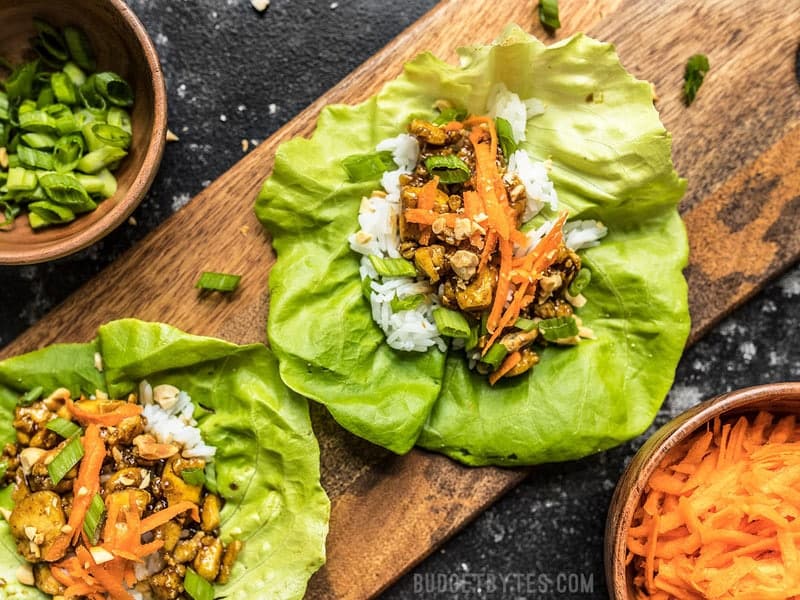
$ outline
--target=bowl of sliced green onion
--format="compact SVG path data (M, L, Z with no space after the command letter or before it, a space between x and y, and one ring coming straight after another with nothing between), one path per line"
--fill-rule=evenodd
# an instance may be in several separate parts
M165 144L167 111L165 85L156 50L139 20L122 0L73 0L69 2L0 0L0 143L0 264L32 264L60 258L93 244L126 220L144 197L158 170Z

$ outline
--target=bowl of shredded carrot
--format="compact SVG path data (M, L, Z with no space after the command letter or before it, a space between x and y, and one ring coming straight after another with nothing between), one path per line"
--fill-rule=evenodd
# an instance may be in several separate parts
M768 384L734 391L697 405L669 422L648 439L630 463L617 486L608 515L605 545L605 568L610 597L617 600L726 599L775 600L800 597L800 382Z

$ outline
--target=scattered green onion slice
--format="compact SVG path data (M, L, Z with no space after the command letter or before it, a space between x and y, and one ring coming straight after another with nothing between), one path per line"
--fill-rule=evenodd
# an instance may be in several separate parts
M44 391L43 386L37 386L23 394L19 400L18 404L22 406L26 406L31 404L39 399L42 395Z
M393 312L398 312L406 310L414 310L425 301L425 296L422 294L415 294L401 299L401 298L396 297L391 300L390 305Z
M539 330L542 336L545 340L554 342L560 340L574 337L578 335L578 329L576 321L573 317L555 317L557 318L546 319L539 322Z
M42 133L53 133L55 130L55 121L45 110L31 110L19 113L19 124L20 128L26 131Z
M683 91L686 105L689 106L694 100L698 91L704 80L704 78L710 68L709 62L707 56L703 54L695 54L688 59L685 69Z
M56 171L61 172L66 172L74 170L81 158L85 149L85 145L84 138L79 134L69 134L58 139L53 150L53 165Z
M127 150L131 142L131 135L121 128L105 123L95 123L91 125L92 132L98 140L106 145L117 147Z
M465 343L465 350L468 351L473 350L477 345L479 338L479 323L474 323L470 325L470 334Z
M76 167L77 170L90 174L95 173L115 163L126 156L127 152L123 149L111 146L105 146L88 153L81 158Z
M27 146L38 150L49 149L53 148L57 140L55 137L44 133L26 133L21 136L22 140Z
M417 273L416 269L410 261L402 258L384 258L374 255L369 255L369 259L373 267L378 274L384 277L416 277Z
M84 451L78 436L73 436L68 442L47 466L47 470L54 485L57 485L70 470L80 461L84 454Z
M77 103L78 99L77 89L68 75L63 72L51 74L51 87L55 97L58 102L71 105Z
M33 83L39 66L38 60L23 64L17 67L5 81L5 89L9 100L14 100L20 98L29 98L32 94Z
M79 66L73 62L67 62L62 69L62 72L68 76L74 86L78 88L85 83L87 76Z
M384 172L398 168L393 160L391 151L381 151L372 153L351 155L342 160L341 164L348 176L349 182L360 182L371 181L379 179Z
M104 516L105 512L105 505L102 496L99 494L95 493L84 519L83 528L84 533L86 534L90 541L94 541L97 528Z
M71 437L74 435L83 433L81 427L73 422L60 417L57 417L48 421L46 427L47 429L56 433L66 439Z
M190 485L201 486L205 483L206 479L204 469L195 468L191 469L186 469L181 472L181 477L186 483Z
M218 489L216 471L215 463L210 462L206 464L204 471L205 471L205 485L206 489L212 493L217 494L219 490Z
M21 163L22 164L28 167L48 171L53 170L53 163L52 154L21 145L17 149L17 154Z
M540 21L543 26L551 30L557 29L561 27L559 16L558 0L540 0L538 12Z
M432 311L433 318L438 330L441 335L453 338L460 338L469 339L471 330L470 324L462 314L456 311L442 307L438 307Z
M69 58L67 48L61 33L54 27L42 19L33 18L34 25L38 32L38 36L46 53L51 57L57 61L65 62Z
M134 100L133 91L128 83L118 75L112 72L102 72L94 75L94 82L97 92L110 103L114 105L126 107L132 105Z
M85 70L92 71L96 69L96 64L88 37L81 29L73 26L68 26L63 29L63 36L67 46L70 55L75 63L81 68Z
M108 109L107 120L108 124L121 129L129 134L132 134L132 127L130 115L126 110L118 107L112 107Z
M443 125L453 121L462 121L467 117L467 113L465 110L449 107L441 110L439 115L432 122L437 125Z
M77 213L86 212L95 209L96 205L91 199L79 182L73 175L57 173L47 173L39 177L39 182L48 198L57 204L68 207L73 211Z
M497 369L508 353L508 349L501 343L494 344L480 360L484 363L490 365L493 369Z
M24 167L9 167L8 176L6 186L9 192L28 191L34 190L38 184L38 179L35 171L25 169Z
M239 275L215 272L203 272L196 284L197 288L210 291L233 292L237 287L241 278Z
M500 117L496 117L495 122L498 139L504 156L507 162L511 155L519 148L513 137L513 131L510 122L504 118Z
M35 229L49 225L69 223L75 219L75 214L73 210L67 207L55 203L48 200L42 200L29 203L28 206L29 214L29 222L32 228ZM30 219L33 215L33 220Z
M574 297L579 295L591 281L591 271L586 268L581 268L580 270L568 287L567 292L568 290L569 295Z
M462 160L454 155L434 155L425 159L425 164L428 171L432 176L438 176L441 183L449 184L452 183L461 183L469 179L471 174L469 166Z
M187 567L183 585L186 592L193 600L214 600L214 588L212 584L198 574L191 568Z
M537 322L531 319L519 317L514 324L514 327L523 331L527 332L531 331L537 327Z

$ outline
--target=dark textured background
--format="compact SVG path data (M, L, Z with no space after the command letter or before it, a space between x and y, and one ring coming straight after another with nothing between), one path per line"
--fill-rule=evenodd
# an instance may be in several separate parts
M181 139L167 146L160 172L149 194L134 215L136 224L125 224L103 241L69 258L39 266L0 268L0 346L5 345L155 227L243 156L242 139L249 140L250 147L267 137L434 5L434 0L381 1L377 0L274 0L266 13L258 14L246 0L197 0L165 1L131 0L130 4L146 26L160 54L168 85L170 127ZM605 512L623 467L645 437L619 448L578 462L537 468L532 476L389 590L383 597L395 600L426 598L459 599L605 598L606 594L602 568L602 547ZM754 384L800 378L800 267L795 266L686 353L679 367L674 388L657 419L657 426L698 401L728 390Z

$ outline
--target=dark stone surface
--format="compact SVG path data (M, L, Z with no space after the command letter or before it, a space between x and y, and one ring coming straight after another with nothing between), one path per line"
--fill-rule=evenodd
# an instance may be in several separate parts
M168 83L170 128L181 137L180 142L168 145L159 174L147 198L135 213L136 225L126 224L98 244L74 256L41 266L0 268L0 345L5 345L136 242L242 157L241 139L258 144L434 5L435 0L418 0L390 3L377 0L340 0L338 4L316 0L273 0L268 12L259 15L246 0L187 0L179 2L129 2L146 26L159 51ZM602 566L602 547L605 513L616 482L627 462L645 437L619 448L572 464L540 466L526 482L495 505L383 595L390 600L409 600L418 598L467 599L606 598ZM729 318L686 354L678 370L676 383L655 425L708 397L737 387L774 381L800 379L800 268L796 267Z

